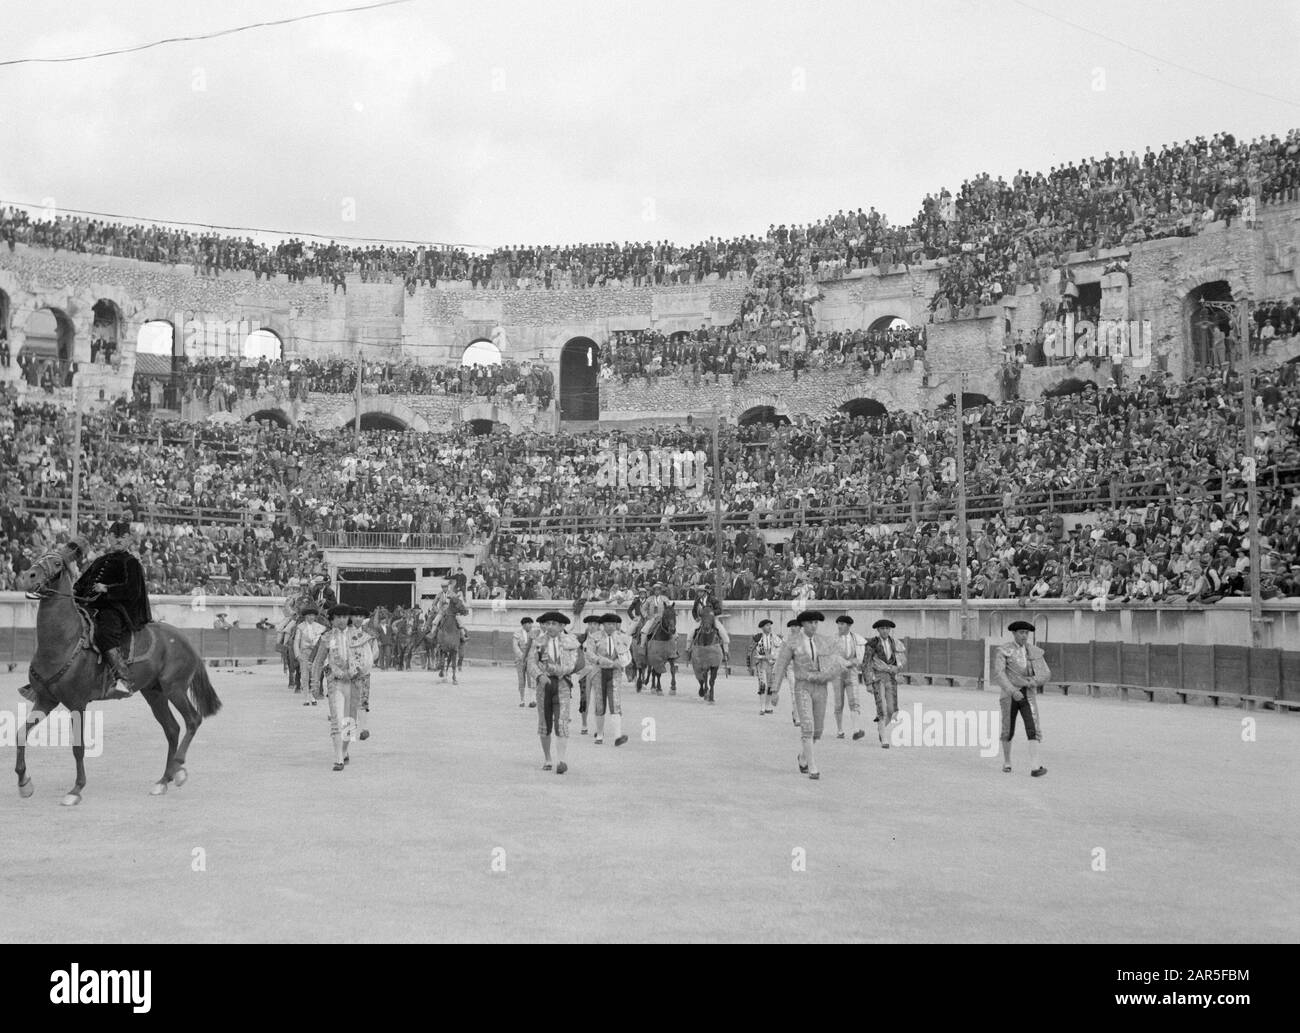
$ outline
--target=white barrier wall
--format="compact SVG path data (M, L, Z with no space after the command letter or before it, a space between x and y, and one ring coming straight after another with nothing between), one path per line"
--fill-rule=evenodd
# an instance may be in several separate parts
M1207 607L1124 607L1101 610L1049 602L1023 608L1014 600L972 602L969 638L1006 638L1005 625L1019 618L1034 622L1040 640L1058 642L1119 641L1137 644L1251 645L1248 600L1232 598ZM961 639L960 603L954 600L897 601L883 607L880 600L812 602L806 606L824 611L829 622L842 612L853 616L858 633L870 634L870 624L884 615L896 622L900 637ZM225 613L243 628L252 628L263 616L277 624L282 617L282 597L190 597L156 596L150 600L155 618L183 628L212 628L218 614ZM514 630L525 616L537 617L554 608L573 618L571 601L493 601L479 600L471 603L470 630ZM761 619L771 618L781 629L804 605L786 601L725 602L725 624L733 638L752 635ZM1300 650L1300 599L1265 602L1262 646ZM12 628L34 628L37 603L16 592L0 592L0 636ZM693 631L689 601L679 601L678 630L685 635ZM584 613L602 613L615 607L589 603Z

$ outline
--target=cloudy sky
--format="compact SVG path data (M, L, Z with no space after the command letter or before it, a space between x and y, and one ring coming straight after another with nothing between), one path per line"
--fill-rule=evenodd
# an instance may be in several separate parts
M851 0L841 3L575 0L558 4L413 0L401 5L75 63L0 65L0 199L161 219L318 233L478 244L663 239L686 243L716 235L762 233L770 222L805 222L841 207L875 206L895 221L911 220L924 194L983 170L1002 174L1229 129L1244 137L1300 126L1299 5L1293 0L1135 5L1115 0ZM36 6L5 0L0 60L77 55L358 4L367 0L233 0L205 5L174 0L47 0Z

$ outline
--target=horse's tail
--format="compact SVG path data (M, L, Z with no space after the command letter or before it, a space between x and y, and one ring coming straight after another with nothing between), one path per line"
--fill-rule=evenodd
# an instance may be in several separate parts
M190 696L201 717L210 717L214 715L221 709L222 703L216 694L207 671L206 665L201 661L190 683Z

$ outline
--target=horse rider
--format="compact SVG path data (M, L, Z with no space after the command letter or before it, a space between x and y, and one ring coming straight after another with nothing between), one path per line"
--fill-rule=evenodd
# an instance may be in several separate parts
M94 627L93 643L112 668L116 678L114 685L98 698L109 699L126 698L134 692L128 665L120 650L131 634L144 628L152 619L143 568L139 560L129 551L132 541L130 525L119 519L111 525L106 537L106 551L88 565L74 585L73 592L91 614ZM83 540L74 539L72 543L83 556L85 545Z
M712 590L707 584L699 584L697 588L697 597L693 603L692 610L692 617L698 624L702 612L706 608L711 609L715 616L720 616L723 612L722 604Z
M652 594L645 600L643 607L643 622L640 635L641 645L646 647L650 638L658 629L663 613L671 603L667 596L667 585L661 581L655 584Z

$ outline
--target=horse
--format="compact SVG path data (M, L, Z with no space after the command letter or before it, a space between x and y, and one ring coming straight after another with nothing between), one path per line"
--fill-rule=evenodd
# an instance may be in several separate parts
M457 683L457 675L462 645L462 627L459 618L468 615L469 610L465 603L458 597L453 596L448 602L446 609L436 623L436 628L430 632L428 638L435 642L439 679L445 679L447 667L450 666L453 685Z
M395 619L391 627L394 666L400 671L411 669L412 656L417 642L421 637L421 630L416 615L410 612L399 612L400 616Z
M66 544L41 556L32 566L18 575L16 587L38 600L36 652L29 669L30 682L19 692L34 705L17 739L16 772L20 797L31 798L35 787L26 770L25 753L28 734L59 705L65 706L73 715L73 750L77 779L62 801L65 806L80 804L86 783L84 763L84 713L87 705L112 675L108 665L99 670L96 654L88 647L92 637L92 619L73 593L72 561L78 548ZM132 679L162 727L169 746L163 775L151 788L151 795L163 795L171 783L180 788L188 778L185 763L188 749L203 719L215 715L221 707L202 658L174 626L156 620L131 637ZM178 744L179 726L167 703L181 715L187 732Z
M676 663L678 652L676 629L676 610L672 604L668 604L661 614L658 626L646 645L641 645L641 637L644 621L637 625L633 633L632 658L637 669L636 692L641 692L644 685L648 685L655 694L663 694L661 678L666 666L670 672L671 682L670 694L676 694Z
M701 612L699 623L692 636L688 648L688 656L699 685L699 699L714 703L714 690L719 667L726 661L729 650L729 638L712 609L706 607Z

